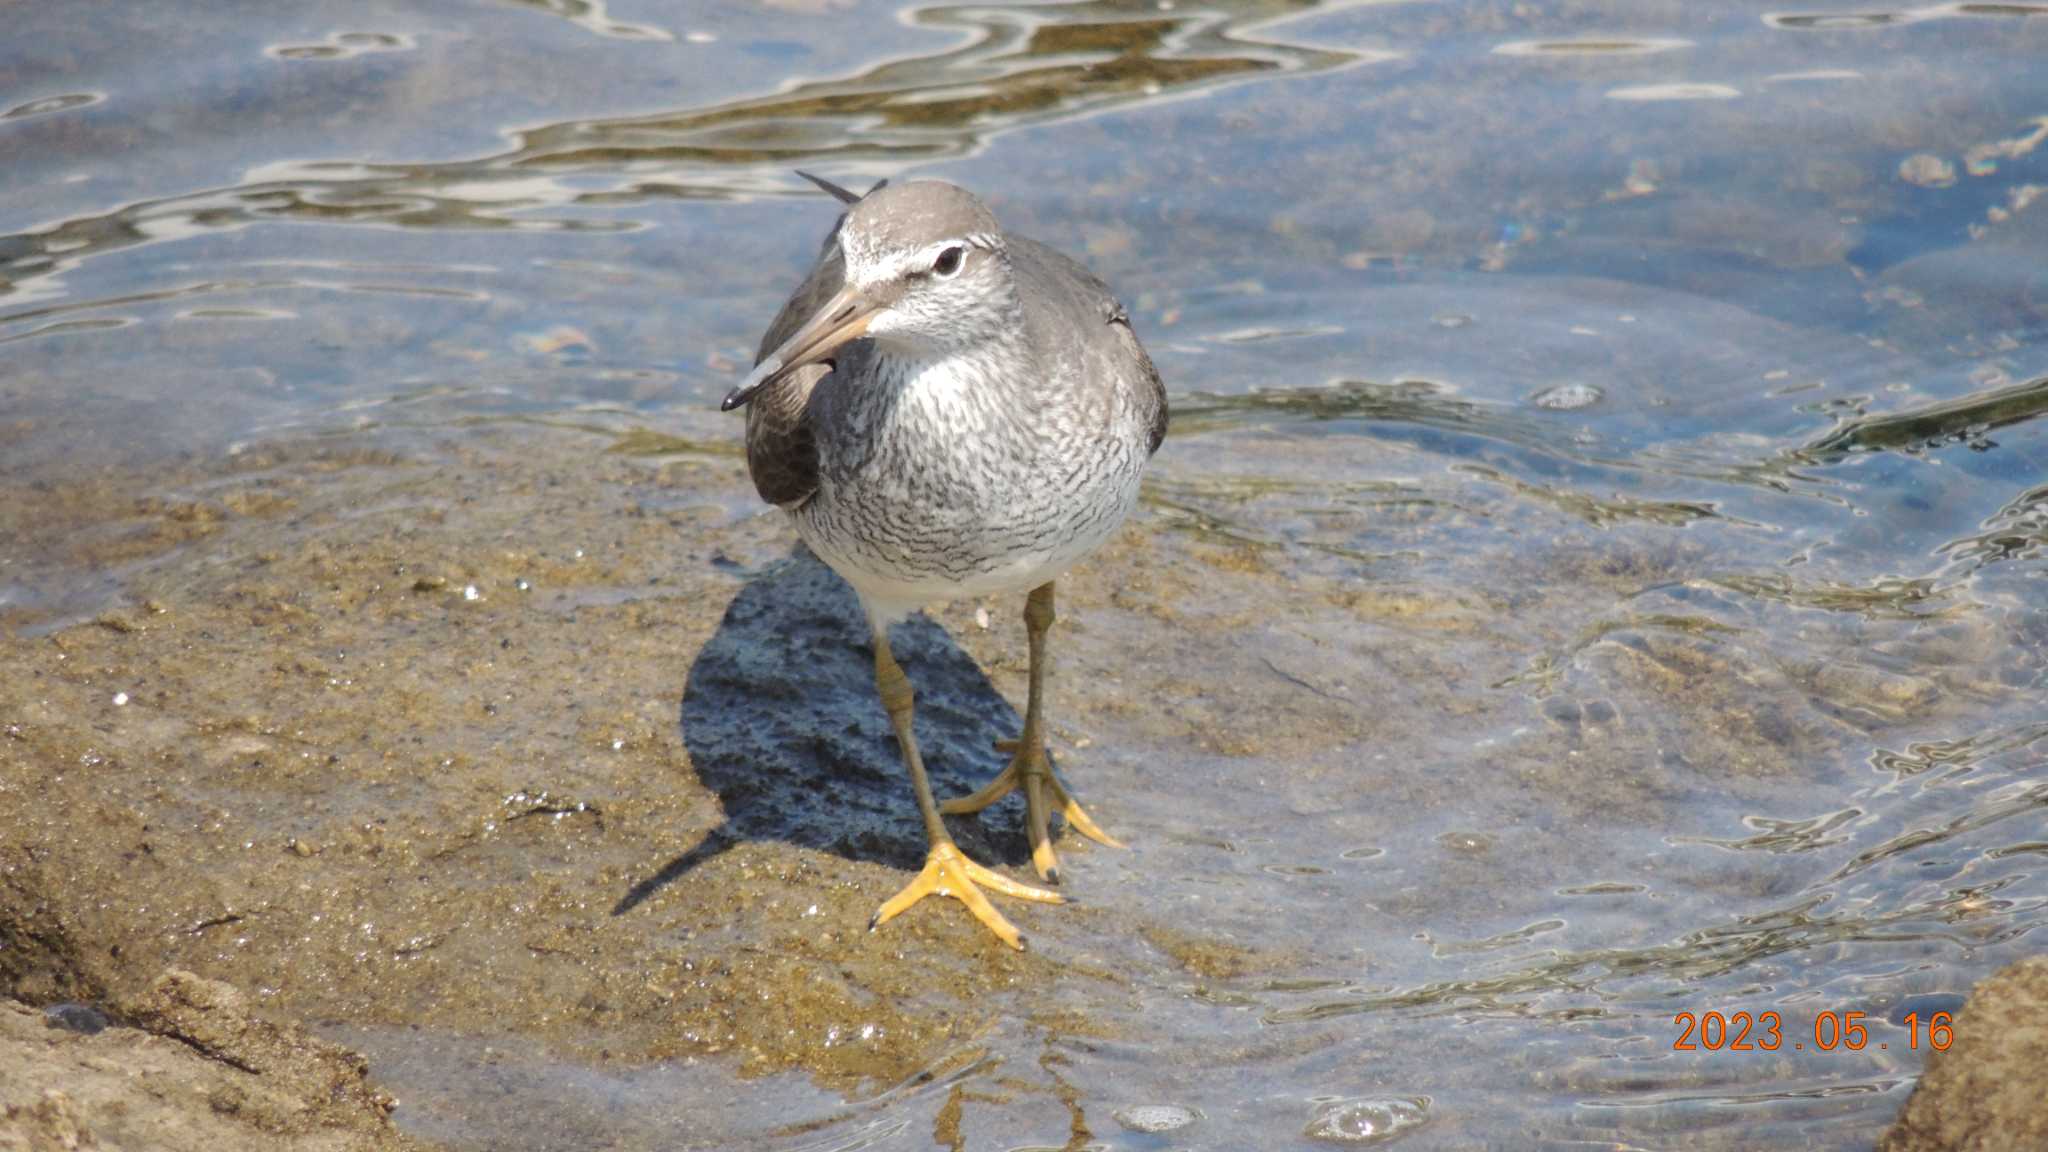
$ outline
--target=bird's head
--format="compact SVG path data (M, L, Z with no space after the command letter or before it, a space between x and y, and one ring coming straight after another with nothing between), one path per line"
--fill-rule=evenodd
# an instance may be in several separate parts
M827 247L836 245L844 270L844 285L777 347L764 356L747 378L727 396L722 406L727 411L747 403L760 389L797 368L826 361L853 339L868 338L885 352L920 359L936 359L986 343L1012 325L1016 299L1002 233L992 213L972 194L945 182L921 181L883 186L852 202Z

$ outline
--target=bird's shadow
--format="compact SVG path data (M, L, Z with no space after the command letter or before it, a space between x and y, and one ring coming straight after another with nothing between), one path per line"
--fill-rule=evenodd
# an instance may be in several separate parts
M927 848L925 832L890 723L874 687L872 642L864 613L849 586L800 545L792 556L741 589L689 671L681 703L681 734L699 780L720 796L725 824L630 889L612 911L620 915L741 841L771 840L906 869L921 867ZM1022 721L974 662L939 625L919 615L892 629L891 648L915 688L915 729L935 794L939 800L979 788L1007 762L992 746L1019 733ZM1013 797L973 817L949 819L948 827L964 851L977 860L1017 865L1030 859L1019 802Z

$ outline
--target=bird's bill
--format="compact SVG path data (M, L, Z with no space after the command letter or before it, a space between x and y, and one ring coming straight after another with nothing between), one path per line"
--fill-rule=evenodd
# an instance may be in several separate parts
M850 284L836 294L780 346L763 358L746 378L727 395L721 406L722 411L730 411L747 403L764 387L795 369L829 359L841 347L864 334L880 307Z

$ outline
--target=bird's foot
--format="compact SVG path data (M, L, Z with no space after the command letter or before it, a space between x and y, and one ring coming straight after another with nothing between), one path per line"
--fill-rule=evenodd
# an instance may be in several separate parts
M1017 898L1046 903L1065 903L1061 895L1024 884L983 867L965 856L949 839L932 845L926 864L916 879L882 905L869 924L871 931L933 893L953 896L965 904L973 916L1009 946L1022 951L1025 941L1014 925L996 909L980 891L981 886Z
M1120 848L1125 846L1100 828L1052 772L1041 743L1036 740L1008 740L996 742L996 750L1013 754L1010 763L988 784L971 794L941 803L939 811L950 816L980 812L1013 791L1022 790L1026 796L1027 826L1034 867L1040 877L1058 884L1058 862L1050 844L1049 819L1055 806L1070 826L1088 838L1105 845Z

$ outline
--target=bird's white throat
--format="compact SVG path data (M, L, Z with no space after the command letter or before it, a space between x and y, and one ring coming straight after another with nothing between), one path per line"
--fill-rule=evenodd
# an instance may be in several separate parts
M951 428L956 432L980 427L1018 377L1016 351L996 345L983 346L939 355L913 351L879 350L875 383L894 391L899 418L931 422L937 431Z

